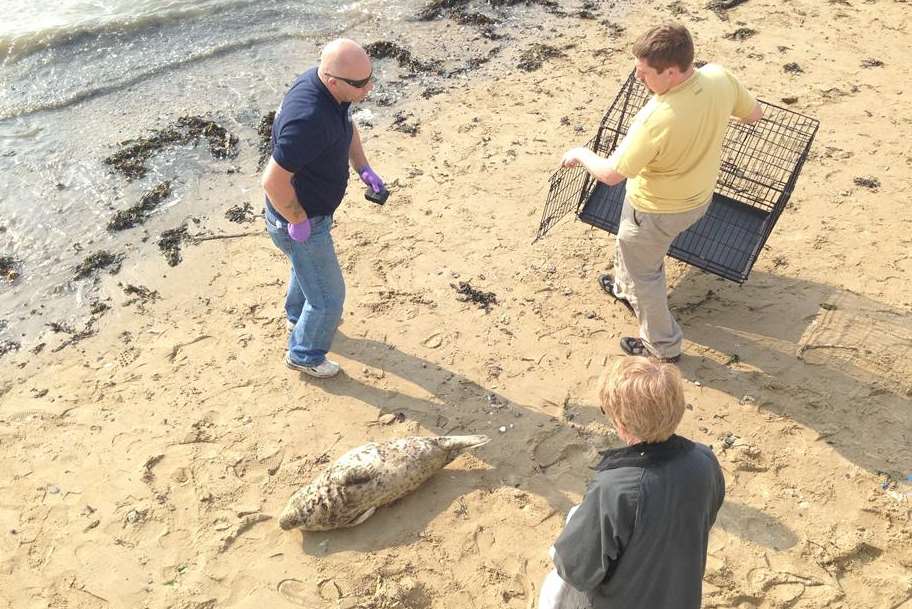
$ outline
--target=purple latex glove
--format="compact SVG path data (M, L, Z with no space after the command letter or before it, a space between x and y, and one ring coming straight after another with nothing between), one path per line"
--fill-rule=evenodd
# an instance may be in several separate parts
M384 181L371 169L369 165L365 165L359 172L360 178L366 185L370 186L375 193L378 193L384 190Z
M292 239L298 242L305 242L311 236L311 227L309 219L303 221L305 222L294 224L290 222L287 226L287 232Z

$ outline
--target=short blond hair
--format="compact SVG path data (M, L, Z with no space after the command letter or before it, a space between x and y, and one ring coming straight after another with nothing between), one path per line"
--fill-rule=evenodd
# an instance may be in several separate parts
M624 357L605 370L599 382L599 394L602 411L609 416L628 433L645 442L652 443L665 441L673 434L683 417L685 402L682 379L677 367L672 364L655 362L644 357Z

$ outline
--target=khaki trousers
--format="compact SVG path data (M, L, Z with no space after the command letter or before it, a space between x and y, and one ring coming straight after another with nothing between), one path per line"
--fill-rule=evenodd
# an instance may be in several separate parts
M635 310L640 326L640 337L651 354L664 358L675 357L681 353L683 334L668 308L664 257L675 238L701 218L709 206L709 202L693 210L670 214L647 213L635 210L626 197L623 205L618 234L614 278L615 296L627 299Z

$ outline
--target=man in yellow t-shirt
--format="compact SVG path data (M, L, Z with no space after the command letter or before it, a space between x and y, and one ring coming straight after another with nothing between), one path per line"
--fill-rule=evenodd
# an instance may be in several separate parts
M607 159L586 148L574 148L565 153L562 164L567 167L583 165L593 177L608 185L617 184L626 179L626 194L619 225L614 276L604 275L598 279L604 290L633 310L640 324L640 338L622 337L621 348L627 355L643 355L666 361L678 361L684 335L668 309L664 257L675 238L703 216L711 200L720 166L722 142L730 116L750 124L762 119L762 109L748 91L724 67L709 64L697 69L693 65L694 48L690 33L683 25L666 23L644 33L633 45L637 76L654 95L635 117L625 138Z

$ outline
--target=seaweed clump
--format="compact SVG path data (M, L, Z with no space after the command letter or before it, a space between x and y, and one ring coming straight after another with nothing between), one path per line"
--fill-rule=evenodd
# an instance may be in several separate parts
M866 188L870 190L876 190L880 188L881 184L879 179L875 177L855 177L853 181L855 185Z
M458 68L452 71L449 75L452 76L465 73L476 69L492 60L495 56L499 54L501 50L501 46L495 46L489 50L488 54L484 56L470 58L463 67Z
M186 226L182 226L177 228L168 230L161 233L158 243L159 249L163 254L169 266L175 266L182 261L181 250L181 243L190 238Z
M118 211L110 221L107 226L108 231L114 232L131 228L137 224L141 224L152 211L157 208L161 201L170 196L172 192L170 180L159 184L151 190L143 194L138 204L126 210Z
M409 135L415 137L420 129L420 121L410 113L407 113L400 111L393 116L393 121L390 127L392 129Z
M235 223L247 223L252 222L256 219L256 215L253 210L252 205L248 202L235 205L228 209L225 214L226 219Z
M257 127L257 133L259 137L258 150L260 154L257 167L258 171L262 169L266 161L272 155L272 128L274 123L276 112L272 111L262 117Z
M748 0L711 0L706 6L706 8L714 12L720 19L727 20L728 16L727 11L747 1Z
M130 180L143 177L147 174L146 162L161 149L171 146L187 144L204 137L208 140L210 152L214 158L221 159L234 158L238 152L238 137L216 123L198 116L183 116L166 128L153 132L149 137L126 141L121 144L124 148L118 152L104 159L104 163L112 166Z
M122 287L123 294L134 297L124 303L124 307L136 303L142 304L159 299L159 295L158 291L147 288L143 286L139 286L131 284L117 284Z
M566 57L566 54L554 47L545 44L535 43L520 55L520 61L517 65L518 68L528 72L538 70L543 64L547 60L554 58L561 58Z
M84 259L81 263L76 266L75 273L75 279L82 279L90 276L102 269L109 269L111 274L116 274L119 270L124 257L119 254L115 254L105 251L100 251L92 254Z
M58 352L67 347L93 335L97 332L94 325L98 318L93 316L88 321L83 329L78 332L65 323L55 322L51 322L46 324L54 334L67 334L68 338L59 345L52 349L52 352Z
M400 66L406 68L412 72L431 72L439 74L444 73L439 62L424 62L415 58L410 51L393 42L387 41L377 41L366 46L364 49L373 59L381 59L392 58L396 60Z
M0 343L0 357L7 354L11 352L17 351L21 348L21 344L19 342L10 340L2 340Z
M468 5L469 0L433 0L422 9L417 16L418 20L425 21L429 21L454 13L462 13L466 11L465 7Z
M485 36L493 39L497 37L493 32L493 26L498 23L497 19L478 13L470 12L467 8L471 0L434 0L423 7L416 17L421 21L429 21L443 17L448 17L461 24L469 24L481 26ZM562 16L566 14L560 9L559 3L554 0L484 0L483 3L493 8L509 8L517 5L540 6L550 13ZM589 8L588 3L584 3L584 10Z
M458 300L461 302L470 302L478 305L488 313L492 305L497 303L496 295L492 292L485 292L472 287L470 283L461 281L458 285L450 284L456 291L459 296Z
M0 279L7 282L11 283L17 279L20 275L19 268L20 264L19 261L11 256L0 256Z
M744 41L758 33L753 29L745 27L741 27L734 31L725 35L724 37L729 40L738 41Z

